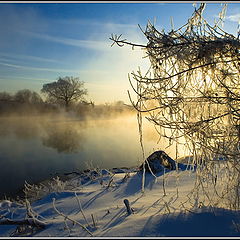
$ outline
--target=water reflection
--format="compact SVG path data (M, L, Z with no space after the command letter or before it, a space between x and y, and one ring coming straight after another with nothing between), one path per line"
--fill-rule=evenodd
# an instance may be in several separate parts
M85 169L90 165L101 168L126 167L130 167L140 165L142 158L141 148L139 142L138 128L135 114L129 116L124 115L118 118L106 119L93 119L86 121L80 121L79 119L38 117L26 118L0 118L0 198L13 193L23 186L25 179L30 183L35 183L50 177L51 175L60 174L77 170L81 171ZM154 150L163 149L163 143L156 144L157 138L156 133L151 130L145 130L143 134L147 138L144 142L145 152L147 156ZM169 151L166 151L170 156Z
M63 125L65 126L60 126L54 127L56 126L50 126L46 129L47 135L42 138L42 142L44 146L49 147L56 149L58 153L75 153L79 152L81 148L81 144L83 140L81 133L79 133L77 129L72 126Z
M30 119L22 117L16 118L2 118L4 117L0 118L0 137L4 137L8 136L13 135L20 140L27 139L31 139L39 135L41 131L40 122L39 123L39 118L34 118L34 117Z
M12 124L12 130L13 130L15 135L19 140L23 140L32 139L39 135L39 134L41 130L39 125L33 122L31 123L27 122L27 125L26 122L22 118L20 122L19 120L17 124Z

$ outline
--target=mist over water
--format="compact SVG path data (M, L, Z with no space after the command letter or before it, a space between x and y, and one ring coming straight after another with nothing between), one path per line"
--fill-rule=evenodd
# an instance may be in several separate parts
M66 172L81 171L93 167L105 168L109 169L115 167L131 167L140 165L143 160L139 139L138 127L136 114L132 113L104 118L99 118L81 120L76 117L67 116L19 117L0 117L0 124L0 197L9 196L15 193L23 186L25 181L32 184ZM161 149L161 143L157 144L158 137L151 125L147 126L144 121L144 143L146 156L155 150Z
M81 171L94 167L110 169L116 167L134 167L139 166L143 161L143 157L139 137L137 117L135 112L130 111L117 114L113 114L108 116L90 117L86 115L83 117L69 113L52 114L39 116L25 116L13 115L6 117L0 117L0 198L7 196L14 196L24 185L25 181L31 184L36 183L66 173L74 171ZM153 126L143 117L143 142L145 154L145 158L153 152L157 150L163 150L174 159L174 146L167 149L168 143L164 140L159 140L159 136Z

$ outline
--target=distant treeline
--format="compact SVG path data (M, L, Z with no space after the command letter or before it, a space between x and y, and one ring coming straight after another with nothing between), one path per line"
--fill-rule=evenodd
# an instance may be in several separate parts
M106 117L117 114L131 112L134 110L132 106L126 104L122 101L117 101L112 103L108 103L95 105L93 101L88 101L84 100L77 102L72 103L67 109L62 105L58 103L49 101L49 99L45 100L36 92L28 89L18 90L15 94L11 94L7 92L0 92L0 116L4 116L19 115L23 116L26 115L35 115L60 113L64 111L70 112L82 117Z

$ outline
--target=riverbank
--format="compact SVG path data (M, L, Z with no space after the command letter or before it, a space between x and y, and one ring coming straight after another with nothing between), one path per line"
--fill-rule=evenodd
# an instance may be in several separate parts
M25 190L26 192L26 186L31 187L35 192L35 189L50 189L47 191L51 191L52 185L54 185L56 181L62 182L66 182L70 181L74 178L77 177L85 179L84 181L88 180L90 181L95 175L95 177L100 175L101 170L97 168L92 168L94 169L86 169L82 171L75 171L63 173L62 174L56 173L41 181L30 184L26 182L24 186L23 186L14 193L5 197L2 199L0 199L0 201L5 200L16 201L21 202L22 200L23 202L26 197ZM139 167L123 167L119 168L106 169L103 171L113 174L119 173L136 172L139 170ZM33 201L34 200L36 200L34 196ZM91 173L90 175L88 174Z
M0 236L62 237L139 237L204 236L240 236L238 228L239 220L239 212L200 204L205 199L204 195L198 195L198 205L193 198L196 193L195 183L196 171L190 168L181 169L170 171L160 172L154 176L149 172L144 176L136 169L126 169L116 168L114 173L106 169L95 169L80 173L67 173L68 180L63 181L58 177L46 187L28 187L28 202L17 203L6 201L1 201L1 221L8 219L19 223L25 219L29 219L28 224L16 225L2 225L0 229ZM126 208L125 202L129 202L129 209Z

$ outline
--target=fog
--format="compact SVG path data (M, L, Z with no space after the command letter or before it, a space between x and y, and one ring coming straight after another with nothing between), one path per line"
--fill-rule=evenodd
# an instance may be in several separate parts
M17 191L23 187L25 180L29 183L33 184L60 174L75 171L82 171L91 167L106 168L139 166L143 161L139 138L138 126L136 112L130 109L122 111L113 111L106 114L87 113L80 115L72 111L67 112L62 110L54 113L29 115L27 116L15 114L0 117L0 187L1 197L15 195ZM156 150L165 150L168 154L174 158L174 148L165 148L169 143L162 141L158 141L159 137L153 126L145 119L143 121L143 142L146 157Z

